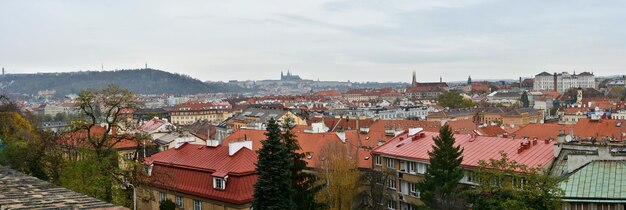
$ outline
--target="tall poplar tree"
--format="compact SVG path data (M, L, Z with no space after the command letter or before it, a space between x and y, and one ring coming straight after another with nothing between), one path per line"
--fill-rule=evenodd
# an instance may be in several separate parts
M458 183L464 175L460 166L463 159L462 155L463 151L459 146L454 147L455 139L449 126L446 125L440 128L439 136L433 138L435 144L429 153L430 163L424 178L418 185L421 195L421 199L429 208L441 210L464 209L464 202L459 189Z
M292 173L291 171L293 163L287 145L283 142L280 127L274 119L270 119L267 128L267 139L261 142L262 146L258 153L258 161L257 166L258 180L254 187L254 192L253 209L272 210L286 210L295 209L295 205L292 199Z

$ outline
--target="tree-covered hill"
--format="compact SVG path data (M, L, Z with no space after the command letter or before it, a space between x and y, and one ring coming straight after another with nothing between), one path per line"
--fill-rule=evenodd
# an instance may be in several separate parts
M15 74L0 76L0 88L3 88L5 92L17 93L36 94L39 90L56 90L56 94L64 95L78 92L83 89L87 89L91 88L98 89L113 84L140 94L191 94L204 93L227 92L240 92L247 91L247 89L234 85L225 83L205 83L186 75L175 74L159 70L151 69L139 69L135 70L97 71L89 71L58 73Z

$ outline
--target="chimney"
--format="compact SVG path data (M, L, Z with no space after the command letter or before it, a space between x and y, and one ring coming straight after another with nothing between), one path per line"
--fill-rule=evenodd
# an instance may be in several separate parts
M336 132L337 137L343 142L341 143L346 143L346 137L345 132Z
M252 141L241 141L237 142L230 142L229 145L229 156L231 156L233 155L243 148L245 148L244 147L249 149L252 150Z
M557 74L555 71L554 76L553 81L554 79L553 83L554 81L553 87L554 85L554 91L558 91L557 88Z
M421 132L422 130L423 132L423 128L417 127L419 128L410 128L408 132L408 135L411 136L415 135Z

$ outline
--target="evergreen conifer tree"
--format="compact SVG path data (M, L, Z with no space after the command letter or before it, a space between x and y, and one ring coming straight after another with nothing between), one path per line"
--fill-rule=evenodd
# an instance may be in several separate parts
M521 100L523 107L529 107L530 105L530 104L527 92L525 91L524 91L521 96Z
M262 147L258 152L258 161L257 166L258 180L254 187L253 209L266 210L286 210L295 209L295 205L292 198L292 183L291 172L293 163L292 158L286 145L282 140L280 126L271 118L267 126L266 140L262 141Z
M315 199L315 194L321 190L322 186L316 184L317 178L315 174L302 171L306 169L307 163L304 159L308 154L298 152L301 148L297 140L297 136L292 131L295 125L293 118L286 118L282 125L282 138L291 156L293 164L291 169L292 183L292 188L294 191L293 200L298 210L309 210L322 209L324 204L317 203Z
M434 137L434 144L432 149L429 153L430 163L425 176L425 179L418 183L418 187L421 193L421 199L429 208L445 210L458 209L463 209L464 203L458 185L458 183L464 175L460 165L463 159L462 155L463 151L459 146L454 146L455 140L452 132L448 125L446 125L440 128L439 136Z

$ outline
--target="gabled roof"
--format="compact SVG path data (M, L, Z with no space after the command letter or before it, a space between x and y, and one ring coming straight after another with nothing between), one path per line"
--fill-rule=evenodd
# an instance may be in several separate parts
M253 151L246 148L242 148L231 156L229 156L229 148L225 146L210 147L202 145L184 144L182 146L164 151L145 159L147 164L154 164L153 166L151 178L155 180L154 186L183 193L230 203L241 204L252 202L254 186L257 180L256 170L257 154ZM223 177L228 175L226 189L222 190L214 189L212 176Z
M584 202L584 200L603 200L604 203L622 203L626 202L626 172L626 163L623 161L593 161L584 166L571 174L559 184L560 188L565 191L565 195L561 198L566 201L580 201Z
M499 159L501 151L506 153L510 159L530 167L544 167L549 165L554 158L553 151L554 141L546 143L541 141L536 144L530 143L530 147L518 153L520 146L521 140L514 140L506 138L489 137L455 134L454 136L456 140L455 146L459 145L463 150L464 148L462 166L471 168L478 167L479 160ZM399 135L390 140L385 144L374 149L372 153L382 155L402 158L425 162L429 162L429 157L428 152L431 151L434 144L433 137L439 136L439 133L422 131L425 136L421 138L413 139L414 136L419 135L419 133L413 136L409 136L407 132Z
M542 73L535 75L538 76L553 76L553 75L549 73L544 71L545 72L540 72Z

